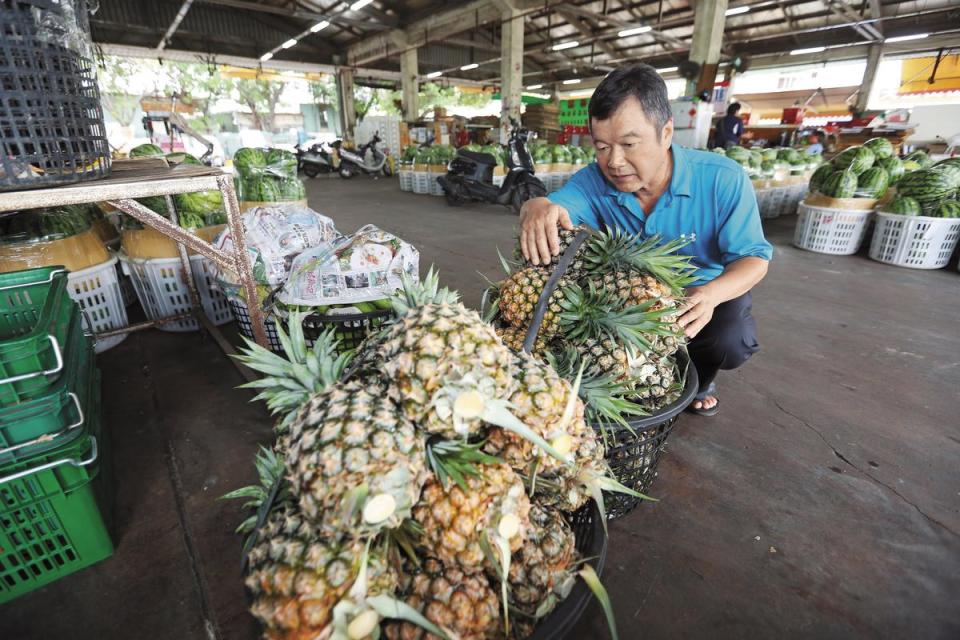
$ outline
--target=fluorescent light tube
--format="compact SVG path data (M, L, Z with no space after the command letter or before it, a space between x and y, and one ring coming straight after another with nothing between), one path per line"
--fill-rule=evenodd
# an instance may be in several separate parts
M468 71L479 67L479 64L473 63L472 63L460 67L460 70L464 71Z
M809 48L797 49L790 51L790 55L800 55L812 53L817 53L825 51L826 47L822 46L817 47L813 47Z
M442 75L442 71L437 71L429 73L425 76L428 78L436 78L441 76Z
M618 32L618 37L622 38L645 33L652 31L652 27L648 26L642 26L640 27L632 28L624 30Z
M887 43L893 43L926 38L930 35L927 33L922 33L920 34L915 34L911 35L901 36L886 38L885 41Z
M310 30L311 33L316 33L326 28L330 25L330 21L324 20L319 22L311 27Z
M260 61L266 61L271 60L274 54L271 52L267 52L260 57Z
M350 11L357 11L371 4L373 0L358 0L350 5Z
M581 82L581 79L569 79L563 81L562 84L566 85L570 85L577 84Z
M750 10L750 6L740 6L738 7L730 8L725 11L725 16L731 16L738 15L746 13Z
M552 46L552 50L557 51L578 47L580 43L577 41L570 41L568 42L560 43Z
M531 85L526 87L527 90L533 90L540 89L544 86L541 84L534 84L536 85Z
M281 48L285 49L289 49L297 44L297 40L292 38L288 40L281 44Z

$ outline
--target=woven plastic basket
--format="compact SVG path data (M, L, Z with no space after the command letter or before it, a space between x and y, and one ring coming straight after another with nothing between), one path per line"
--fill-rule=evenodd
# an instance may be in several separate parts
M415 175L413 171L406 169L399 170L399 182L401 191L409 192L413 191L414 181L414 177Z
M430 194L431 188L431 182L434 178L434 174L424 171L415 171L413 173L412 192L417 194L426 195Z
M124 272L131 277L139 300L148 318L154 320L189 312L192 308L188 286L185 281L179 258L134 259L121 254L120 259ZM216 283L213 264L201 255L193 255L190 260L203 311L214 325L221 325L234 319L229 304ZM192 318L165 323L157 327L165 331L180 332L199 330L198 322Z
M110 174L110 154L99 96L85 0L18 0L0 3L0 191L33 188L71 183L99 178Z
M820 253L839 255L851 255L858 251L865 237L872 211L827 208L801 203L798 208L798 218L794 235L794 245L802 249Z
M938 269L947 265L960 239L960 219L939 218L923 216L907 216L877 211L876 224L868 256L875 260L897 266L919 269Z
M87 328L93 333L99 333L128 326L129 322L121 290L117 267L119 261L116 256L98 265L68 274L67 290L69 295L79 306L83 312L84 320L91 325ZM112 337L97 339L95 346L96 353L101 353L115 346L125 340L128 334L120 334Z

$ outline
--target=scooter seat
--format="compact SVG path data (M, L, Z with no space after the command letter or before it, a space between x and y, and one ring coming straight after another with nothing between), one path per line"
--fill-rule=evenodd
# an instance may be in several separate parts
M479 164L494 165L496 164L496 160L492 154L480 152L476 152L460 149L457 153L458 156Z

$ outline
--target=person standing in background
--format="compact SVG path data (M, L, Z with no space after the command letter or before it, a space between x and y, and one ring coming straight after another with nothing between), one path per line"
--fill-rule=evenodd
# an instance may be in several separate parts
M715 147L724 148L739 144L740 139L744 131L743 121L738 114L741 108L740 103L736 102L728 106L727 115L720 120L717 125L715 137Z

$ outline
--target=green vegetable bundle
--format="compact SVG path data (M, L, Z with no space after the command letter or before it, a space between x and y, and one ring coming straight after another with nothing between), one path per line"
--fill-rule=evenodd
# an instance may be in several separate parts
M238 150L234 156L234 166L236 170L235 185L238 199L242 201L273 202L287 202L307 199L304 184L297 178L297 160L295 155L282 149L262 148L250 148L246 147Z

